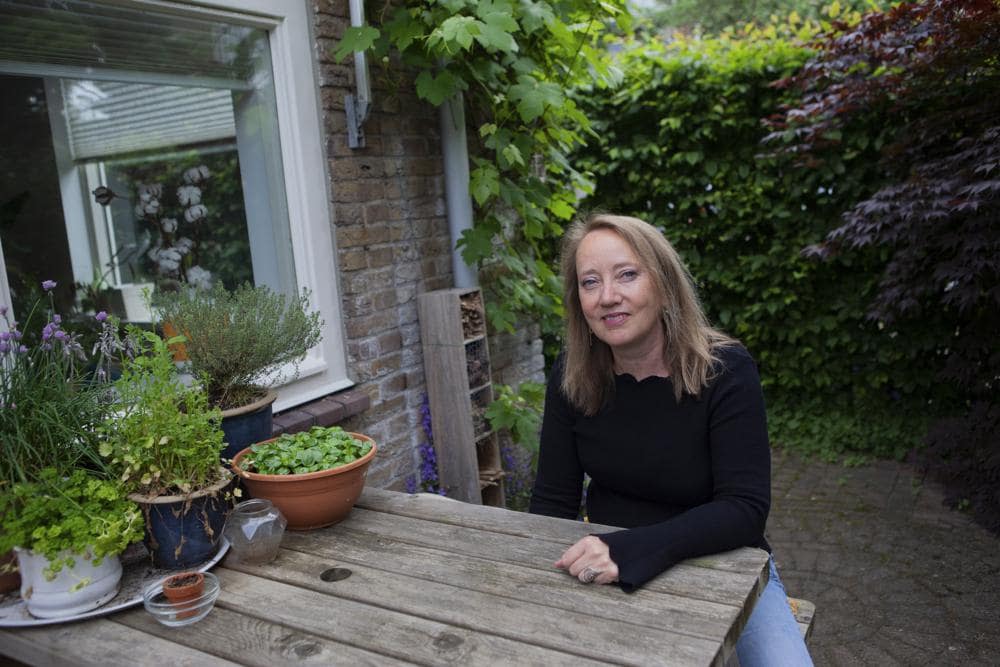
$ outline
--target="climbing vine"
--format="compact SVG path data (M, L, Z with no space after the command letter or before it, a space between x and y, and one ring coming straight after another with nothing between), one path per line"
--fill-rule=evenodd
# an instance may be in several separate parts
M570 152L585 142L591 123L565 91L585 77L599 87L611 85L620 77L602 48L602 41L617 30L627 30L630 20L623 0L567 0L560 2L539 0L425 0L399 5L388 2L369 16L372 25L349 28L333 52L339 62L354 51L367 51L384 64L387 77L398 71L415 72L415 94L434 105L453 104L460 93L466 104L471 159L470 188L475 207L473 227L462 234L458 244L467 263L478 266L487 299L487 315L497 331L513 331L519 320L541 321L544 332L557 333L562 317L559 280L552 269L554 250L566 224L576 213L578 192L590 192L593 184L567 160Z

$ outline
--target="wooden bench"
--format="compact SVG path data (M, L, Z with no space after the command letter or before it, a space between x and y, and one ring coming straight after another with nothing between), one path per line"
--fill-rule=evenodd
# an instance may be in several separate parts
M811 601L788 597L788 601L803 638L806 642L809 639L814 622L815 606Z

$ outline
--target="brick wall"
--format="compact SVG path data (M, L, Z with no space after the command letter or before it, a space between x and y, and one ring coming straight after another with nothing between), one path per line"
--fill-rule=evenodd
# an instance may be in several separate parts
M416 99L411 86L386 89L379 63L370 64L374 107L365 126L366 146L357 150L348 147L343 96L353 92L354 69L350 58L337 65L330 54L349 22L347 0L314 2L314 26L333 218L350 377L358 384L351 390L368 396L370 408L339 423L346 428L371 435L382 448L370 471L368 481L376 486L401 489L417 467L416 448L423 440L419 410L425 389L416 298L419 293L453 286L437 109ZM495 380L516 384L519 378L540 377L542 362L536 327L528 327L523 333L490 340Z

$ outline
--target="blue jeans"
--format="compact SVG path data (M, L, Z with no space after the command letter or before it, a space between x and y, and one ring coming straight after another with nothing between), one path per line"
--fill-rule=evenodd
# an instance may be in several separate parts
M769 581L757 602L745 627L736 644L739 667L795 667L806 666L811 667L813 663L787 601L787 596L772 557L769 561Z

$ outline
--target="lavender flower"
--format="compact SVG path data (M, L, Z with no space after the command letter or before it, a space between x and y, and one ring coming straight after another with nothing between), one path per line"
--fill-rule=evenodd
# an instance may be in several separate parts
M53 290L57 285L56 281L50 280L44 280L41 284L42 289L47 292Z
M95 320L99 322L105 322L108 318L107 312L102 310L98 312L95 316Z

